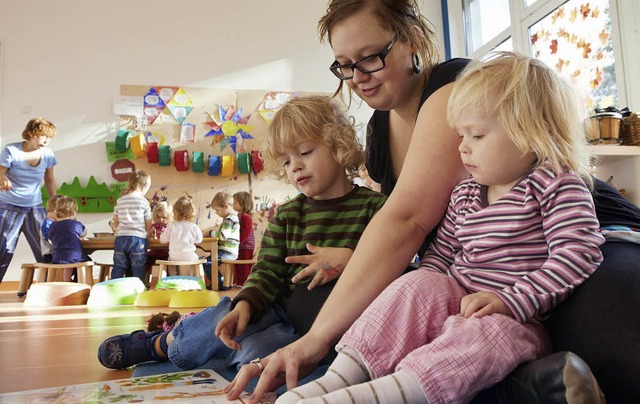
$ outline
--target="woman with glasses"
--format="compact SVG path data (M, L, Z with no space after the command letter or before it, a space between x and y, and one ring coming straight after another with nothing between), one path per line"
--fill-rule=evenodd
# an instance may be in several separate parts
M229 399L237 398L250 379L260 375L251 403L286 382L288 388L294 387L299 377L312 370L326 357L343 334L385 287L402 274L416 251L423 251L443 216L452 190L457 183L468 176L458 153L459 137L446 123L446 108L454 79L468 62L462 58L439 63L434 31L420 13L415 0L330 0L326 14L319 20L319 35L332 46L335 58L329 69L340 81L336 93L342 95L346 84L349 99L354 93L375 110L370 120L367 138L367 167L370 177L379 184L383 193L389 195L388 201L368 225L355 251L340 251L314 248L313 254L288 258L286 262L308 264L295 278L310 276L325 266L336 267L348 263L308 333L297 341L260 361L260 366L244 366L227 391ZM640 228L640 209L625 200L600 181L596 181L594 199L600 225L614 224ZM602 247L605 259L599 271L579 289L589 290L602 272L627 271L640 261L640 246L629 243L605 243ZM583 326L566 307L591 298L578 292L556 311L556 317L577 323L572 327L562 327L564 341L577 337L569 332ZM543 365L533 364L542 376L549 363L556 375L544 382L551 389L564 389L562 372L569 359L564 354ZM526 375L510 385L532 383ZM632 375L624 361L617 361L616 366L625 367L625 374ZM586 368L580 370L587 381L591 372ZM574 356L572 366L585 364ZM617 260L607 259L616 250ZM603 304L621 305L610 299ZM598 294L607 286L598 284Z

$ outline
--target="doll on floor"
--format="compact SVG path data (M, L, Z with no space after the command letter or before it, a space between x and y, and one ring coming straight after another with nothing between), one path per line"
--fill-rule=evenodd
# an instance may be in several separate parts
M182 315L178 311L174 311L169 314L162 312L153 315L149 318L148 323L147 331L156 331L161 330L166 332L171 330L183 319L191 316L197 313L193 312Z

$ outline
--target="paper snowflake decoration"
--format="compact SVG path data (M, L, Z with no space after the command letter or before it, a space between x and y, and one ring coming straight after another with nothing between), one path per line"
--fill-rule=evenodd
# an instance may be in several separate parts
M212 128L204 137L214 137L211 145L220 144L220 152L228 145L231 147L234 153L237 153L237 146L244 148L244 140L254 138L249 132L254 128L246 124L249 120L251 115L242 116L242 107L236 110L235 106L229 106L226 110L220 103L214 113L210 113L211 121L205 123Z

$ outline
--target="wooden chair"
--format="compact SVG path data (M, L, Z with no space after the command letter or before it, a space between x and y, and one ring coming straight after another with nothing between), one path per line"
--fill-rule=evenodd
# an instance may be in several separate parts
M113 267L113 264L101 263L95 262L94 265L99 267L99 269L98 282L102 282L110 279L111 271Z
M174 273L178 275L193 276L199 277L206 281L203 265L208 261L204 258L194 261L182 261L160 260L156 260L155 264L152 269L152 275L150 285L153 289L161 276L173 275ZM212 289L215 285L215 290L218 290L217 279L212 286Z
M36 264L32 263L23 263L21 266L21 277L17 293L17 297L21 297L25 296L27 291L33 282L34 274L36 268Z
M33 282L35 269L38 269L37 283L48 282L53 282L62 278L62 271L66 268L76 268L78 275L78 283L83 283L91 286L94 284L93 275L93 261L82 261L84 262L62 264L42 263L22 264L22 271L21 278L17 293L19 297L24 296Z
M234 265L248 264L253 265L257 262L257 258L254 253L254 257L250 259L241 260L235 259L237 260L222 259L220 264L219 269L223 276L223 286L229 288L233 286L234 276L235 268L234 270Z

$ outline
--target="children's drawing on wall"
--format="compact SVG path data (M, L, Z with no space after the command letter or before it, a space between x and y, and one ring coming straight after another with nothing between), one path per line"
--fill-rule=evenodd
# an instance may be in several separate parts
M265 95L258 108L258 112L267 124L270 123L273 118L273 115L285 104L293 97L297 95L292 92L269 92L265 94Z

